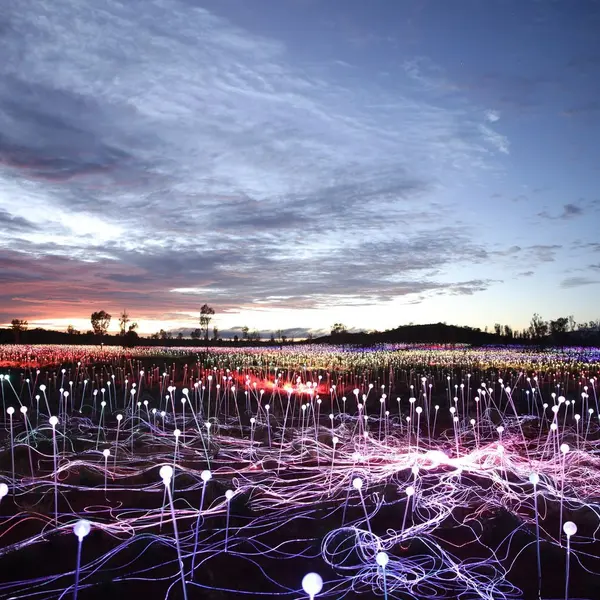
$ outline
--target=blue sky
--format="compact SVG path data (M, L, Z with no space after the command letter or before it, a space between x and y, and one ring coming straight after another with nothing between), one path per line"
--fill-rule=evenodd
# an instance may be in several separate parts
M351 328L382 329L408 323L445 322L485 327L497 321L522 328L535 310L547 319L573 313L579 322L596 318L600 275L599 121L600 117L600 3L596 1L458 0L454 1L240 0L21 0L0 16L0 227L0 323L16 317L47 326L87 328L90 311L104 309L115 315L125 307L144 331L195 326L200 304L214 305L220 329L248 326L263 330L293 327L320 330L340 320Z

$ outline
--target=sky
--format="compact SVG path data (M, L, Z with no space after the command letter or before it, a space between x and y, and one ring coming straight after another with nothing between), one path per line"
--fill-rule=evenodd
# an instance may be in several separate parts
M573 314L578 322L599 318L600 264L600 2L589 0L368 0L18 0L3 7L0 22L0 324L20 317L36 327L89 329L90 312L103 309L113 315L112 330L124 308L145 332L197 328L200 305L207 303L217 311L213 323L220 328L327 330L337 321L353 329L389 329L403 324L440 322L483 327L499 322L524 328L535 311L547 319Z

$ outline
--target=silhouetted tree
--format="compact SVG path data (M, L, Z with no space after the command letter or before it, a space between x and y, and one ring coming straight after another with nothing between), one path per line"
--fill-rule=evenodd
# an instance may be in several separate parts
M21 333L25 332L28 328L28 321L20 319L13 319L11 322L11 328L13 332L15 341L16 344L20 343Z
M553 343L557 345L564 345L566 341L568 327L569 325L569 321L568 317L561 317L555 320L551 320L549 324L550 335Z
M219 331L217 327L215 325L213 328L213 341L217 341L219 336Z
M201 329L197 328L190 333L192 339L197 340L201 338L202 334L202 333Z
M204 334L204 338L208 341L208 328L213 316L215 313L214 309L207 304L204 304L200 310L200 321L199 319L200 326Z
M177 335L177 340L183 340L184 337L182 332L179 332Z
M331 335L333 336L337 336L342 335L347 333L347 330L345 326L341 323L335 323L332 327L331 331Z
M94 334L99 335L105 335L107 332L110 324L111 316L106 311L102 310L97 312L92 313L91 318L91 322Z
M248 326L244 326L241 330L243 340L247 340L249 336L249 328Z
M529 329L531 334L531 337L536 340L540 340L546 336L548 332L548 323L542 319L540 315L535 312L531 320Z
M127 326L130 321L130 317L125 309L121 314L119 318L119 325L120 335L125 335L125 334L127 330Z

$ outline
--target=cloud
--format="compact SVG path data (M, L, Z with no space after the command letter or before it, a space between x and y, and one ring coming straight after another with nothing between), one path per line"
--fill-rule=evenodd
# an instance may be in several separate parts
M584 214L584 208L580 204L568 203L563 206L562 212L558 214L553 216L546 211L538 212L538 216L544 219L553 220L569 220L576 217L580 216Z
M561 114L567 117L574 117L581 116L592 115L596 114L600 112L600 101L595 100L575 106L574 106L564 110Z
M486 112L485 110L485 117L488 122L493 123L500 119L500 115L498 111L491 110L487 110Z
M585 277L574 276L576 277L570 277L563 280L560 285L561 288L566 289L596 284L600 284L600 279L592 279Z
M427 293L471 294L492 284L490 279L470 275L447 282L433 274L487 261L486 240L473 240L464 223L456 223L454 205L437 201L438 193L452 197L468 177L473 179L496 168L494 152L508 153L508 139L481 122L481 109L467 104L447 105L428 94L433 87L454 94L461 93L431 61L422 58L405 68L414 88L398 93L368 80L354 87L333 71L292 60L282 42L246 31L204 9L174 0L83 1L57 0L41 3L34 15L24 3L12 3L0 42L0 172L0 254L6 283L0 299L4 316L25 310L38 319L81 311L81 307L126 307L138 318L194 311L200 297L226 311L265 307L308 308L378 302Z

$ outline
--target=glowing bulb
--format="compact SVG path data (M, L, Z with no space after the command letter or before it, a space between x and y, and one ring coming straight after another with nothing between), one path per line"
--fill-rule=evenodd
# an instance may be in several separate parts
M377 553L376 557L376 561L379 566L383 568L385 568L387 565L389 561L389 557L387 553L381 551Z
M173 474L173 468L169 465L165 465L160 468L159 474L165 485L169 484L172 478Z
M529 476L529 480L531 484L536 485L539 483L539 475L536 473L531 473Z
M570 538L572 536L577 532L577 527L575 523L571 521L568 521L564 523L563 528L564 533Z
M211 471L207 470L203 470L201 473L201 478L204 482L208 482L212 477L212 475Z
M352 482L353 488L357 490L361 490L363 485L363 482L361 478L357 477L355 478L354 478Z
M0 483L0 500L8 494L8 487L6 483Z
M232 498L234 494L233 490L229 489L225 492L225 497L227 501L230 501Z
M55 427L58 423L58 419L56 416L52 416L49 418L49 422L52 427Z
M84 537L88 535L91 529L91 525L89 521L82 519L77 521L73 527L73 531L76 536L81 543Z
M15 410L12 406L10 407L8 407L6 413L11 416L14 414Z
M312 572L304 576L302 580L302 587L305 593L312 599L321 591L323 586L323 582L321 576L316 573Z
M110 456L110 450L108 449L104 449L103 452L104 457L107 458Z

